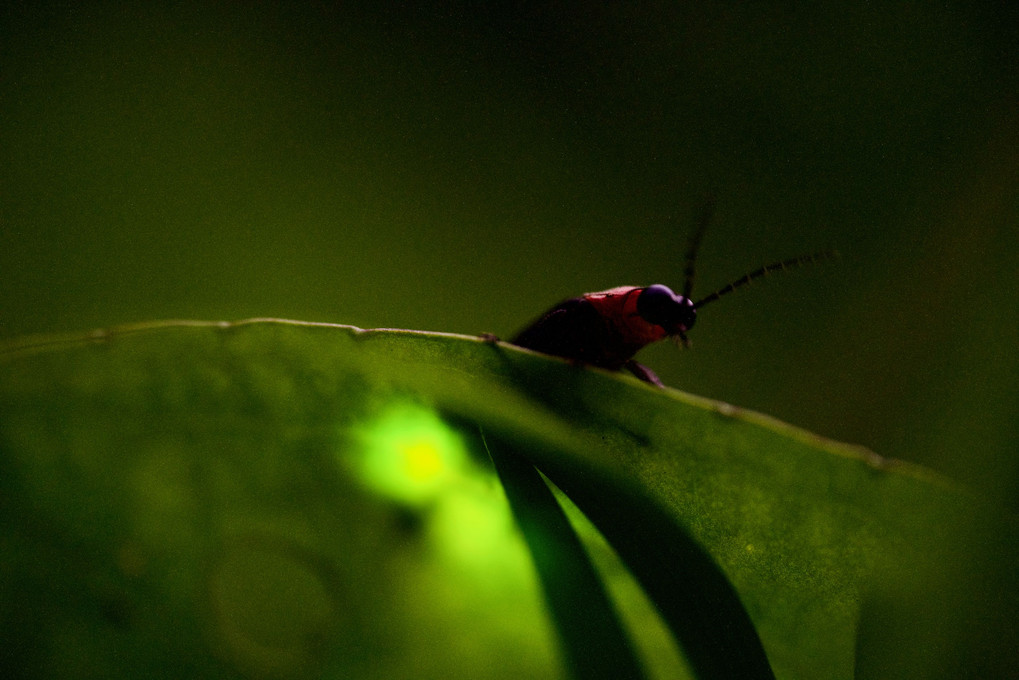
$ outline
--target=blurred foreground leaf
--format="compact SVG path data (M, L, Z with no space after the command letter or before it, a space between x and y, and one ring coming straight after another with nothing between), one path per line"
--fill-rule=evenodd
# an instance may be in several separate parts
M508 452L533 462L602 528L676 631L676 615L687 607L695 625L703 614L684 593L715 593L676 548L681 536L738 596L736 617L747 613L777 678L1005 676L1016 641L1016 529L1013 519L928 472L814 436L760 415L473 338L266 320L230 324L166 322L74 337L19 339L0 352L0 673L4 677L362 677L366 678L555 677L576 666L577 643L557 615L559 634L547 616L531 560L478 435L482 428L497 457ZM650 677L683 677L690 672L628 571L570 504L566 504ZM749 649L737 633L692 640L679 630L692 660L699 645L738 655ZM602 630L615 630L610 606L591 589L569 594L579 613L601 611Z

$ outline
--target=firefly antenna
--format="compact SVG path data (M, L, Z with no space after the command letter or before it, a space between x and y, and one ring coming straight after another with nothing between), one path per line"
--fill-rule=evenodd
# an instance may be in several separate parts
M803 265L814 263L838 257L838 252L834 250L826 250L815 253L792 258L766 265L732 282L702 299L694 303L694 308L698 309L707 304L714 301L727 294L755 280L776 272L793 269Z
M690 300L695 277L695 264L702 237L713 220L715 203L711 199L705 206L699 218L696 230L689 239L684 271L685 281L682 296Z

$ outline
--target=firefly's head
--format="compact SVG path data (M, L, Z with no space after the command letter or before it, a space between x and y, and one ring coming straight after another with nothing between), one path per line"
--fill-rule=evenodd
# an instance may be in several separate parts
M691 329L696 319L696 309L694 303L688 298L676 293L666 286L659 284L654 284L642 290L637 300L637 310L640 316L647 322L661 326L670 335L677 335L685 339L685 333Z

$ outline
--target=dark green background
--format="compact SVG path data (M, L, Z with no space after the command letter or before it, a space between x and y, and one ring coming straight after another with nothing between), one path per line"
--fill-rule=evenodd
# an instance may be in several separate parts
M0 31L0 337L170 317L220 319L266 316L507 336L561 298L621 284L682 283L682 254L694 213L709 195L717 198L718 219L703 246L698 290L702 295L766 261L835 246L843 260L764 284L704 310L689 352L663 344L642 354L670 385L766 412L824 434L932 466L1016 505L1019 494L1018 362L1019 136L1013 9L992 4L891 2L852 8L755 3L605 3L575 3L478 10L468 3L439 3L423 9L365 2L374 9L337 9L322 3L136 3L2 4Z

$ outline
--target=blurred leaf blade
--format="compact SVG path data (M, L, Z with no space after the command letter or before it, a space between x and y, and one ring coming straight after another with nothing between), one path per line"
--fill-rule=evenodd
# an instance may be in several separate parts
M574 678L630 678L640 680L646 677L621 622L591 561L552 492L528 458L499 443L493 448L485 442L519 526L524 536L542 582L546 600L562 641L564 655Z
M697 678L710 679L733 678L770 680L774 677L757 633L732 586L711 559L671 517L639 494L589 468L558 464L555 455L548 457L532 451L529 458L536 459L550 477L599 529L642 585L676 636ZM512 448L509 443L495 442L498 448Z

